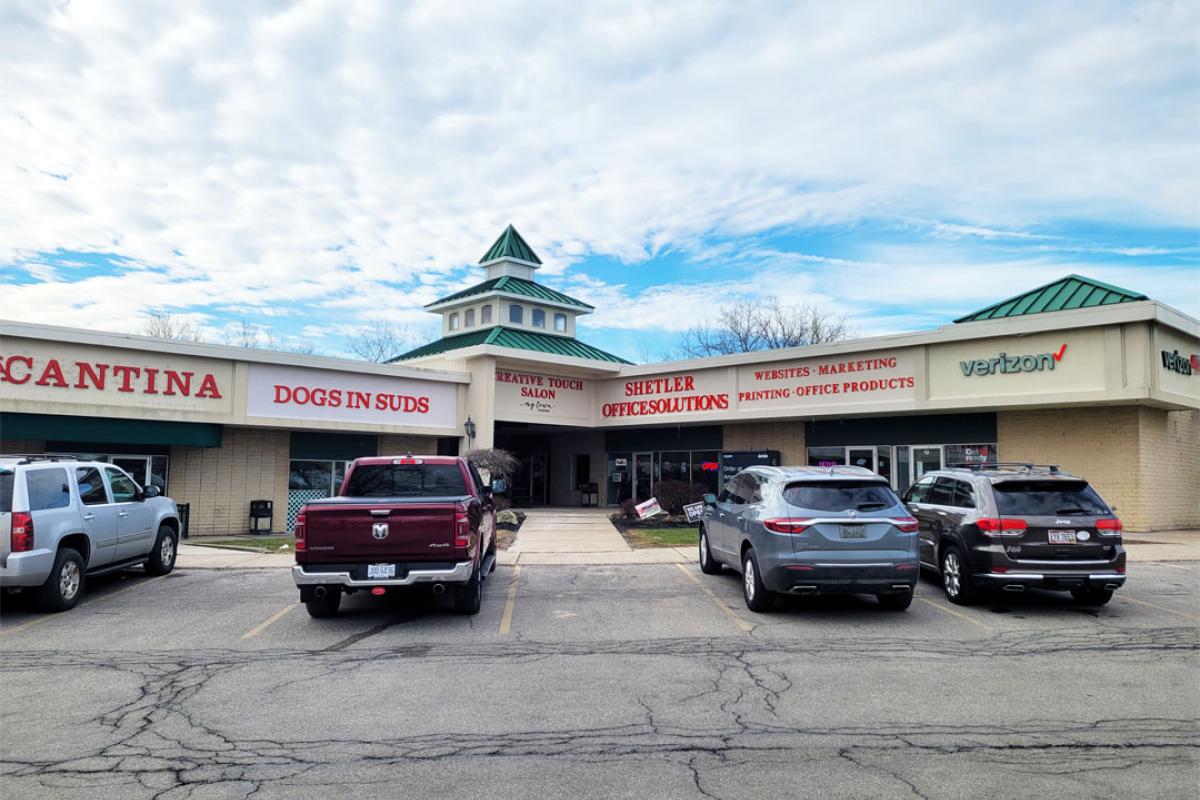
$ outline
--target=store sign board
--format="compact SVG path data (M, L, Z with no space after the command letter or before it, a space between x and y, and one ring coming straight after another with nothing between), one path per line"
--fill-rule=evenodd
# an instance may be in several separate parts
M1164 326L1158 326L1154 333L1154 349L1152 353L1152 366L1155 383L1160 389L1192 399L1198 406L1200 403L1200 342L1197 338Z
M437 428L455 428L457 416L457 392L454 384L385 376L264 364L250 364L248 377L246 415L250 417Z
M9 337L5 337L0 355L0 397L9 401L25 401L52 409L55 404L136 407L154 410L182 411L227 412L231 406L233 363L219 359L205 359L180 355Z
M869 354L854 354L739 367L737 405L739 411L764 408L805 410L818 406L856 404L883 401L915 400L917 383L912 355L906 351L894 352L881 351Z
M1064 331L936 344L928 347L929 399L933 402L961 398L1002 402L1006 397L1104 391L1108 372L1103 331L1095 329Z
M655 376L645 376L604 382L598 394L600 421L611 423L631 423L652 421L660 418L683 417L716 417L728 415L733 407L733 389L726 370L719 369Z
M549 423L591 424L593 388L591 381L577 377L521 371L498 367L495 372L496 402L496 418L508 420L537 420Z

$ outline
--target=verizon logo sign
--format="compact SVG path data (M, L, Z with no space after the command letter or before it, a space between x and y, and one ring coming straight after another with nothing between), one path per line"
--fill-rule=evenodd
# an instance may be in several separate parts
M1063 343L1057 351L1038 354L1012 355L1002 352L991 358L960 361L960 367L964 376L978 375L982 376L1000 374L1036 372L1046 370L1053 371L1057 363L1061 362L1067 350L1067 344Z

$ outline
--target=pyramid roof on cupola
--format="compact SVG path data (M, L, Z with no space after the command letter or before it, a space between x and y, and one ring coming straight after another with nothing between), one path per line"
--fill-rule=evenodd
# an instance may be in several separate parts
M509 258L536 265L542 265L541 260L515 228L510 223L478 263L484 264L505 258Z

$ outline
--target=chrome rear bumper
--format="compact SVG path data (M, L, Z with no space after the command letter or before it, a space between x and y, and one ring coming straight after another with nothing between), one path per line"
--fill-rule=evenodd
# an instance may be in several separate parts
M419 584L446 583L465 583L470 579L472 572L472 561L458 562L451 569L410 569L403 578L355 580L349 572L308 572L300 565L293 565L292 576L296 586L335 585L355 588L360 587L366 588L380 586L398 587Z

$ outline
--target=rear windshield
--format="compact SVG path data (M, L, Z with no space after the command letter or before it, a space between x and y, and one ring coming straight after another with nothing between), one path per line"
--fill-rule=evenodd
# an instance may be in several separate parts
M13 496L14 482L14 473L10 471L0 471L0 513L11 513Z
M342 495L353 497L388 497L419 496L438 497L467 495L468 491L458 464L430 464L412 465L368 464L354 467Z
M899 500L890 487L884 483L853 481L821 481L789 484L783 491L784 500L792 506L821 511L839 512L852 510L861 511L870 511L890 508L899 504Z
M1017 481L998 483L994 485L997 508L1001 515L1050 516L1107 516L1111 511L1095 491L1086 482L1056 481Z

